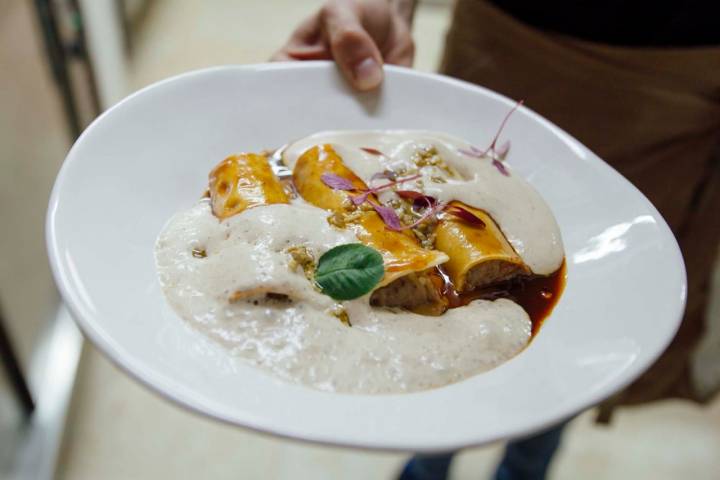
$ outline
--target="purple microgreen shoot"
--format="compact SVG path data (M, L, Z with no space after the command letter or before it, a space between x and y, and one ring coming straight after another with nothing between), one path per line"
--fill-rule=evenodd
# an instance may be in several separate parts
M402 198L414 200L425 196L423 193L415 191L409 190L397 190L395 193Z
M325 173L320 176L323 183L325 183L329 187L336 190L356 190L356 188L351 181L347 179L331 173Z
M484 155L483 151L472 145L471 144L470 149L475 155Z
M432 207L437 201L434 197L428 196L423 194L419 192L408 190L399 190L395 192L395 193L402 198L413 201L412 207L414 210L418 210L428 204Z
M382 152L377 149L370 147L360 147L360 149L369 154L377 156L385 156Z
M399 218L394 210L390 207L384 206L374 202L368 199L368 202L383 220L387 228L391 230L398 231L402 230L402 225Z
M398 216L392 208L380 204L372 200L370 196L380 191L408 182L419 179L422 175L418 174L399 179L395 178L386 183L372 188L360 189L356 188L350 180L331 173L321 174L321 180L332 189L359 192L358 194L348 196L352 203L357 207L367 201L382 219L388 229L398 231L412 228L431 216L436 214L443 209L433 197L426 196L418 192L406 190L399 190L399 195L412 198L414 207L418 204L418 209L424 202L426 209L421 218L410 226L403 227ZM372 177L379 178L392 178L388 173L382 172L383 177L377 174Z
M491 155L493 160L493 164L502 175L509 176L510 174L506 167L502 163L510 150L510 141L505 141L498 148L497 143L501 134L505 127L510 117L518 108L524 104L524 100L519 100L514 106L504 117L494 137L490 144L485 150L481 150L476 147L471 145L468 149L457 149L461 154L477 158L483 158Z
M397 178L397 174L394 172L390 170L386 170L381 172L376 173L371 176L369 181L372 182L375 180L385 179L395 181Z
M433 214L439 213L440 211L444 211L449 214L456 216L470 224L480 227L485 227L483 220L473 213L465 208L457 205L442 204L441 208L435 208L438 204L437 199L431 196L425 195L419 192L408 190L399 190L395 192L402 199L412 200L412 206L413 210L417 211L423 208L427 209L423 216L423 220L427 218L425 214L434 209Z
M444 211L455 216L474 226L484 228L486 225L484 221L476 215L470 211L460 206L456 205L451 205Z
M371 191L376 192L397 185L416 180L422 177L421 173L400 179L393 180L387 183L370 189Z
M510 140L507 140L501 144L495 151L496 155L499 159L504 159L507 155L508 152L510 148Z
M421 216L415 221L412 224L402 227L401 230L405 230L414 228L429 219L434 217L446 208L447 204L439 203L439 202L432 205L430 202L429 197L424 198L427 202L427 207Z
M364 191L364 192L358 195L354 195L349 197L352 203L356 206L358 206L365 202L368 198L369 193L368 191Z
M458 152L465 156L474 157L480 158L482 156L474 152L475 148L473 146L472 148L473 150L464 149L462 148L458 148Z
M505 166L501 161L497 159L493 159L492 163L495 168L502 174L505 176L510 176L509 172Z
M459 152L467 156L475 157L479 158L483 157L486 153L486 151L481 150L474 146L475 145L471 145L470 144L469 149L458 149Z
M513 107L506 115L503 119L490 145L486 150L485 153L492 152L497 153L496 149L496 145L500 135L505 127L510 117L518 108L524 104L524 100L519 100ZM509 149L509 143L507 149ZM505 155L507 152L505 150Z
M404 183L415 180L421 178L421 174L416 174L416 175L394 180L381 185L364 190L361 194L351 197L351 201L356 205L359 205L365 202L369 195L374 194L385 189Z

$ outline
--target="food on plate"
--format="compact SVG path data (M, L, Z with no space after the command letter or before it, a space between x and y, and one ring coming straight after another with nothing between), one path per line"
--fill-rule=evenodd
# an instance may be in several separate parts
M379 213L371 205L379 205L374 194L368 195L366 208L355 206L346 191L330 187L322 179L323 175L332 174L350 181L353 187L359 190L367 190L367 185L345 166L330 144L311 147L298 158L293 171L293 182L300 197L311 204L331 212L328 221L336 227L350 229L361 242L378 250L384 259L385 274L370 299L371 304L379 306L410 308L440 302L440 294L432 280L433 268L447 261L448 257L440 251L423 248L413 233L389 230Z
M482 221L484 227L480 228L458 217L449 217L440 221L437 227L435 245L437 249L446 253L449 259L443 266L456 290L467 291L509 280L516 277L530 273L521 258L507 241L497 225L489 215L481 210L456 202L451 202L450 205L458 205L470 212Z
M497 135L488 149L482 150L452 136L428 131L325 131L291 143L270 157L246 152L228 157L210 172L208 196L172 218L158 237L155 254L160 281L169 304L188 323L247 362L285 379L324 390L349 393L403 393L438 387L462 380L506 362L524 348L557 301L564 284L564 254L558 224L539 194L504 163L509 146L496 147Z
M244 153L237 155L232 155L225 159L210 172L209 179L209 191L213 214L220 219L227 218L253 206L278 203L288 203L288 197L281 184L274 175L265 155L249 153Z

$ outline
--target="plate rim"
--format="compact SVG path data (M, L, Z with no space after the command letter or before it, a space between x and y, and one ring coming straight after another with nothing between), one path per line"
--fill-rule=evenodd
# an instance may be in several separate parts
M661 348L635 363L631 373L621 380L612 383L612 387L593 393L569 413L547 417L524 428L499 429L494 435L486 435L473 441L450 442L430 447L401 445L397 442L371 443L334 438L332 434L319 435L315 433L304 435L277 428L273 425L266 425L249 415L242 422L210 406L196 403L177 390L164 388L157 372L149 371L123 351L121 346L96 329L92 313L87 311L70 287L69 273L61 258L54 220L54 215L59 203L61 191L70 166L77 162L77 149L105 118L126 103L168 84L218 72L243 72L297 69L336 69L334 63L329 61L308 61L304 62L279 62L242 65L223 65L192 70L157 81L130 94L107 109L87 126L69 150L56 177L49 200L45 224L45 242L52 274L63 301L82 332L100 352L124 373L164 399L197 415L267 435L303 442L328 446L391 452L437 452L480 446L504 439L522 436L558 423L594 406L610 395L607 391L616 392L625 388L650 367L665 350L675 336L683 319L687 298L687 272L677 240L662 216L642 192L616 170L567 132L526 106L520 106L535 120L554 133L574 150L585 153L580 160L606 170L618 181L631 189L657 221L658 225L673 248L673 261L680 279L680 301L671 316L676 319L671 334L664 339ZM516 103L509 98L485 87L436 73L421 72L410 68L384 65L385 75L395 75L427 78L467 90L478 90L510 106Z

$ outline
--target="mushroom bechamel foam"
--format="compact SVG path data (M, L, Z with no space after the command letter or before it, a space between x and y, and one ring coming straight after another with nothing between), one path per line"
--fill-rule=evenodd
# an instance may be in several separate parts
M234 355L281 378L324 390L349 393L397 393L418 391L457 382L497 366L520 352L532 338L533 319L512 292L562 271L564 253L559 228L548 206L534 189L502 162L509 148L480 150L455 137L429 131L325 131L299 140L282 150L282 161L293 173L292 182L276 179L265 155L241 154L229 157L211 172L209 196L171 218L157 239L155 254L158 273L165 296L178 315L203 334L223 345ZM551 308L561 291L538 290Z

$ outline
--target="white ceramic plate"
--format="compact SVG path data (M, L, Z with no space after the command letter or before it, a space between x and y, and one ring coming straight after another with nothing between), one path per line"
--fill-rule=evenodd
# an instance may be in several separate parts
M47 222L47 242L54 275L67 304L87 337L124 370L160 394L193 410L236 425L309 441L371 448L425 451L447 450L525 434L558 421L592 405L629 383L650 365L672 338L680 321L686 294L684 265L676 243L664 220L640 192L581 144L526 107L515 113L503 134L514 142L508 163L540 191L558 218L567 251L568 284L557 308L527 349L501 367L448 387L412 394L375 396L332 394L286 383L236 360L190 328L166 305L156 278L153 254L154 239L171 215L192 205L204 189L210 167L232 152L276 147L312 132L329 129L403 128L445 131L483 145L489 142L499 122L514 102L493 92L452 79L389 66L380 93L353 94L330 63L316 62L217 68L189 73L157 83L125 99L97 119L76 142L62 167L51 198Z

